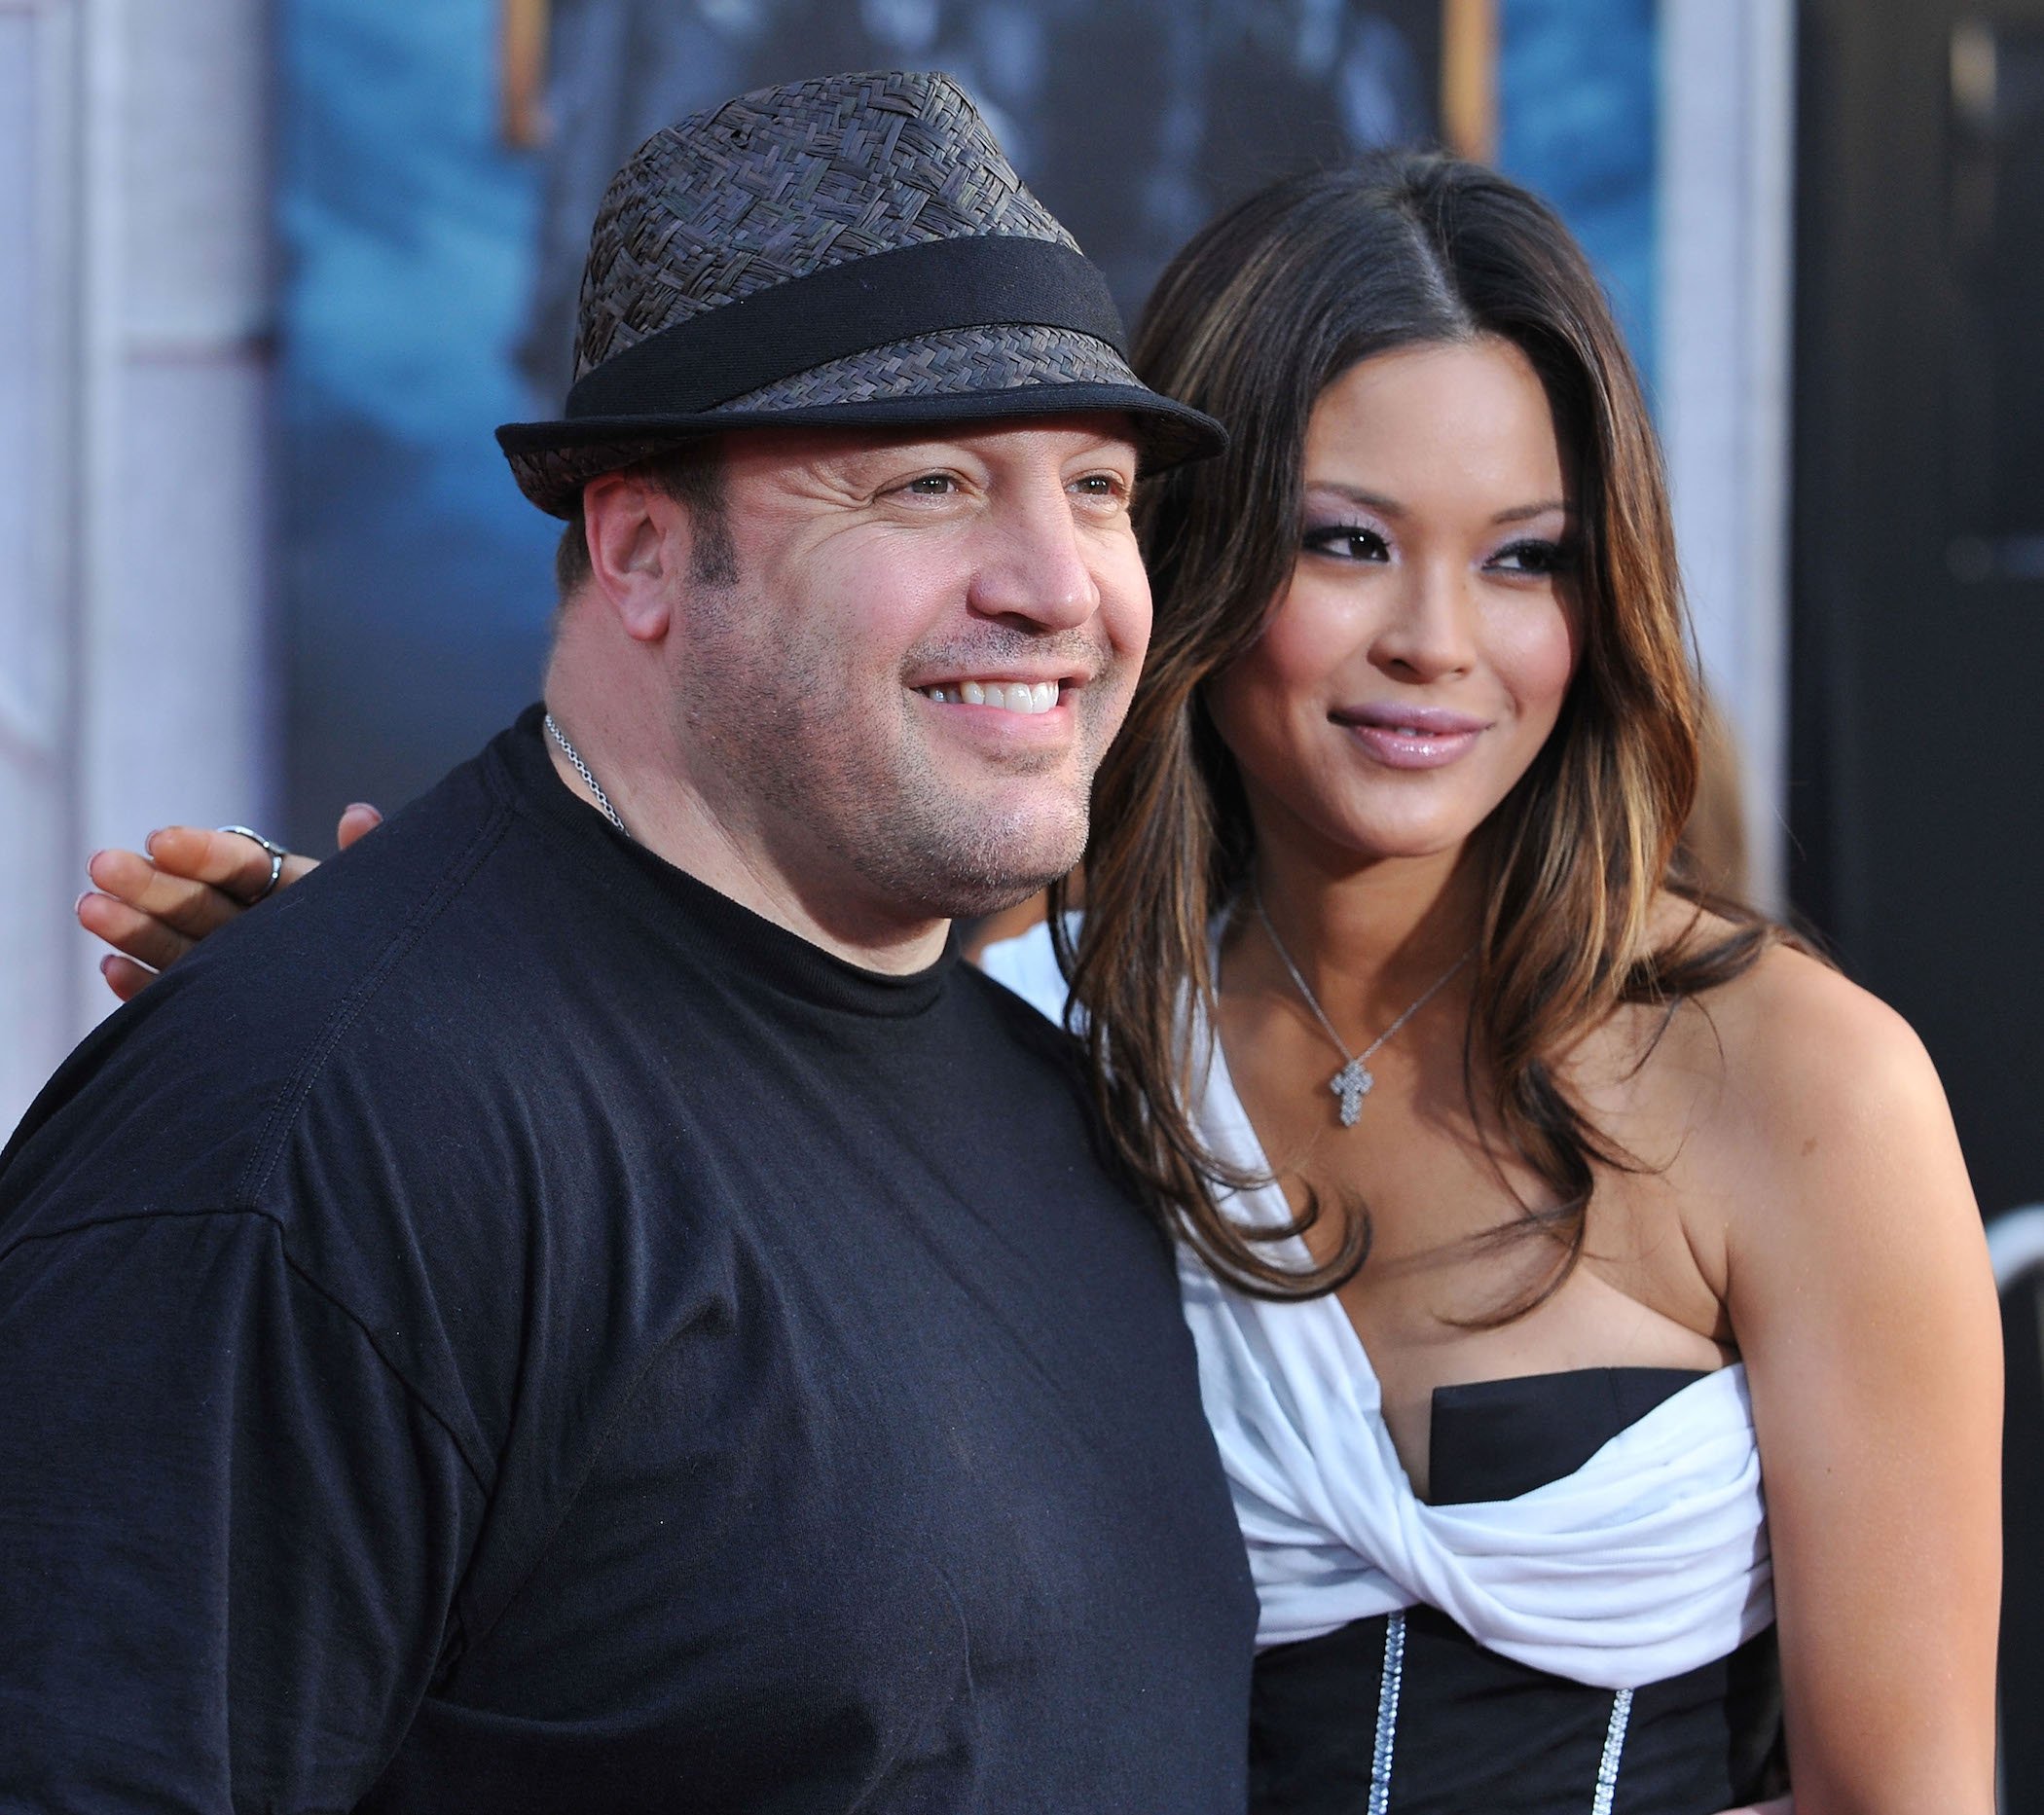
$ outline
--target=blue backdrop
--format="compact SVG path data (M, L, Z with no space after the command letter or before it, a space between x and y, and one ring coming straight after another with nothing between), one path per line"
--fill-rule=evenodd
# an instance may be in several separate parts
M1026 176L1108 270L1129 314L1167 253L1215 208L1286 167L1377 141L1434 136L1440 45L1435 0L555 0L550 98L556 131L545 152L510 149L498 128L500 0L286 0L279 210L287 276L282 308L280 574L285 660L286 835L298 849L327 850L337 811L353 798L399 806L537 695L556 526L523 503L490 437L494 423L552 412L565 377L575 277L595 199L623 153L665 120L748 86L830 67L943 66L974 88ZM1499 163L1555 201L1597 260L1642 360L1651 368L1656 117L1653 0L1502 0Z

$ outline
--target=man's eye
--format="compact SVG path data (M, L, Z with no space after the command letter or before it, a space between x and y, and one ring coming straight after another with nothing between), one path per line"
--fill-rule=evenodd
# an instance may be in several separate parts
M1076 482L1076 489L1088 496L1118 498L1125 496L1129 489L1127 483L1115 474L1090 474Z
M1309 528L1303 538L1303 546L1307 551L1346 561L1381 563L1390 561L1390 551L1386 539L1377 531L1359 525L1332 525Z
M947 495L957 490L958 482L954 475L943 473L932 473L920 476L908 482L902 490L920 495Z

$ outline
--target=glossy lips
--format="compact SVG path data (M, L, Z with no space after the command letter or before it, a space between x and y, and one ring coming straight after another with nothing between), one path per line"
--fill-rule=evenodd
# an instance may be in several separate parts
M1404 770L1430 770L1449 765L1471 750L1490 722L1438 707L1384 703L1338 709L1329 715L1334 723L1341 725L1373 759L1387 767Z

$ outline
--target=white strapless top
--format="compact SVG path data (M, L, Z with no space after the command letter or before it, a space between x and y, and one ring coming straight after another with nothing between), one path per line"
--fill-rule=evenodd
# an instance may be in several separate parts
M1433 1506L1417 1498L1389 1438L1376 1375L1346 1313L1333 1296L1282 1305L1234 1292L1182 1247L1180 1272L1185 1313L1196 1344L1204 1407L1217 1438L1260 1599L1259 1646L1302 1640L1419 1602L1439 1608L1489 1649L1554 1675L1616 1690L1678 1676L1727 1654L1772 1620L1771 1573L1757 1446L1743 1366L1734 1364L1690 1384L1610 1440L1575 1472L1508 1501ZM1198 1122L1217 1156L1257 1174L1268 1169L1217 1041L1209 1037ZM1044 927L985 953L984 968L1052 1019L1062 1021L1067 994ZM1281 1191L1272 1185L1231 1195L1226 1207L1247 1225L1272 1226L1290 1218Z

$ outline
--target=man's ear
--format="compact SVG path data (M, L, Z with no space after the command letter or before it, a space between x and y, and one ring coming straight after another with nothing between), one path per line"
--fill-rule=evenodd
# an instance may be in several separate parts
M670 630L675 585L688 573L690 526L686 508L630 470L600 475L586 484L582 499L585 535L591 567L590 585L609 605L628 635L640 641L658 641Z

